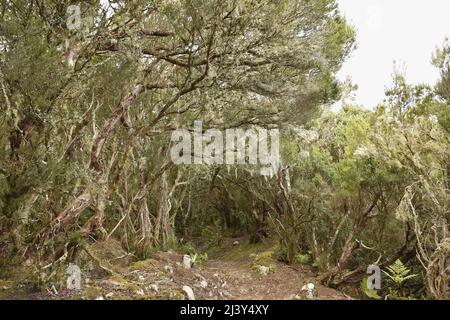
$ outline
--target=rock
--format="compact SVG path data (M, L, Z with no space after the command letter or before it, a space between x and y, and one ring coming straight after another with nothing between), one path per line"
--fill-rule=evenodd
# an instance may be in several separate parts
M114 294L115 293L111 292L107 294L106 293L106 298L110 298L114 296Z
M195 274L195 279L197 283L196 286L203 288L206 288L208 285L208 283L205 277L204 277L200 274L196 273L198 274Z
M263 275L267 275L269 274L271 270L270 271L270 267L264 266L259 265L258 267L257 265L257 269L259 273L259 274Z
M309 299L316 299L318 295L318 293L316 289L315 290L315 285L312 283L308 283L308 284L303 286L301 290L305 292L306 292L306 298Z
M188 255L184 255L183 258L183 265L185 269L191 269L192 267L192 263L193 265L191 257Z
M164 268L165 271L171 274L173 274L173 270L172 266L168 265L167 264Z
M159 288L157 284L152 284L150 285L150 289L151 289L156 292L160 291L159 290Z
M188 300L196 300L195 297L193 290L188 286L183 286L182 289L187 295Z
M28 267L32 266L34 262L33 259L30 258L26 260L24 264L24 265Z
M143 290L141 289L137 290L136 290L135 294L136 292L137 295L144 296L145 294Z
M54 284L53 286L52 284L51 289L53 293L53 294L58 295L59 294Z

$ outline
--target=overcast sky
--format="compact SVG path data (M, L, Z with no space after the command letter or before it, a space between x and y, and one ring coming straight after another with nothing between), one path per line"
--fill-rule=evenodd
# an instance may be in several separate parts
M406 65L406 75L409 82L416 83L435 83L439 76L437 69L431 65L431 56L437 46L441 46L445 38L450 36L450 0L338 0L342 12L350 23L357 29L357 37L358 47L343 67L339 74L339 78L343 80L349 75L353 82L359 86L356 96L355 102L370 108L374 107L383 100L385 87L392 83L393 60Z

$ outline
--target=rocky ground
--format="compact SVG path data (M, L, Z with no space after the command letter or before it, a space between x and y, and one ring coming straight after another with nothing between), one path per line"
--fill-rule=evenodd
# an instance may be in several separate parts
M93 246L88 252L98 257L97 266L82 268L81 290L59 290L53 285L43 291L31 292L23 284L0 280L0 298L5 299L96 299L100 300L133 299L260 299L276 300L313 298L302 288L309 283L315 284L314 299L351 299L346 295L333 289L320 286L317 282L316 275L308 265L289 266L273 259L270 245L249 245L242 241L231 239L211 253L209 259L199 265L183 254L172 252L160 252L153 255L151 259L134 262L114 243L100 243Z

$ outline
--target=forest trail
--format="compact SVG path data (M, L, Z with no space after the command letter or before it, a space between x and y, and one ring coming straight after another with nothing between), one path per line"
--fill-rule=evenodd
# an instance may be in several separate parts
M303 299L305 293L301 290L304 285L311 282L315 284L318 289L317 300L347 300L351 298L336 290L317 285L315 279L309 270L291 267L286 265L278 265L275 270L266 275L262 275L247 267L238 262L232 261L217 260L208 263L208 267L211 272L216 272L222 275L222 277L228 283L229 289L229 299L244 300L284 300Z
M154 253L148 260L136 261L124 253L117 241L100 242L90 247L90 252L101 262L102 266L93 266L89 258L80 264L82 271L82 286L80 290L69 290L64 288L67 277L63 273L58 289L51 286L36 292L26 289L27 277L15 283L0 281L0 299L56 299L121 300L188 299L187 293L183 288L187 286L192 289L196 300L208 299L213 300L301 300L306 299L306 292L302 291L302 287L311 282L317 287L317 300L346 300L351 298L339 291L319 285L316 275L310 266L304 265L289 266L273 258L273 247L270 243L250 244L241 238L238 245L236 239L230 239L209 252L209 259L203 262L196 263L190 268L186 268L183 263L183 254L171 251Z
M316 287L318 292L317 297L318 300L347 300L351 298L343 293L333 289L322 286L318 283L316 276L309 266L298 265L292 266L279 262L270 257L270 245L237 245L234 249L228 244L221 247L219 252L224 252L206 263L205 268L214 273L220 274L228 286L228 299L247 300L282 300L305 299L305 292L302 291L302 287L309 283L313 283ZM269 266L269 270L267 274L261 274L259 267L260 264L264 266ZM247 253L256 249L257 252Z

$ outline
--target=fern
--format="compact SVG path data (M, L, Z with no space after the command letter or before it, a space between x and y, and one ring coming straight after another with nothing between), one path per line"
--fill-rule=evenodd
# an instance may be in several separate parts
M389 297L393 299L410 299L404 291L402 287L405 282L406 281L413 278L417 276L416 274L411 274L411 270L406 267L398 258L394 263L387 267L387 271L383 271L384 274L388 276L390 280L394 281L394 288L389 288Z
M411 270L406 267L398 258L394 263L387 267L387 272L385 271L382 272L387 275L393 282L399 286L400 286L407 280L413 278L417 276L416 274L410 274Z

